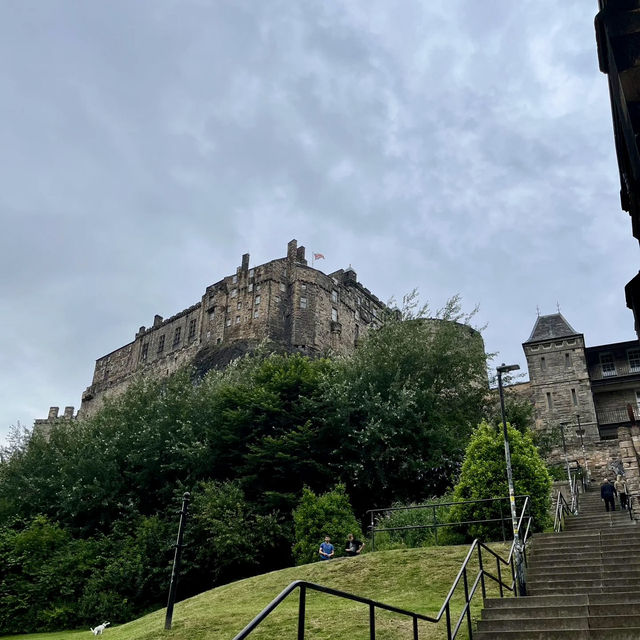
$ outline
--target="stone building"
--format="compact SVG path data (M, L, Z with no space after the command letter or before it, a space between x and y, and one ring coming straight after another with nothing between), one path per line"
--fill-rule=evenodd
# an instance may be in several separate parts
M538 317L530 337L523 345L529 371L531 398L535 407L537 429L546 433L563 427L570 460L583 460L583 442L587 458L591 458L591 471L610 471L621 459L618 437L619 427L629 428L640 413L640 345L637 340L587 347L583 335L574 330L561 313ZM559 441L552 454L552 460L561 461L564 455ZM577 429L583 429L581 441Z
M309 266L305 257L305 249L293 240L287 244L287 256L256 266L251 266L249 254L245 254L237 271L206 287L200 300L191 306L166 319L156 314L151 327L139 327L132 341L97 359L92 382L83 394L79 415L86 416L95 412L106 398L123 392L137 376L164 376L187 364L202 370L223 366L267 340L283 350L300 352L311 355L329 352L349 353L369 328L377 326L386 307L378 298L357 281L357 274L351 267L328 274Z

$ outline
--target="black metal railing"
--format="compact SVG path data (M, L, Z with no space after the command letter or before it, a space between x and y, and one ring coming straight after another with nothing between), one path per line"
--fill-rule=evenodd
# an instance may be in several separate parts
M375 533L428 529L433 530L436 547L439 543L438 538L438 528L453 527L474 524L500 523L503 541L507 540L507 534L511 529L511 515L508 495L507 497L450 502L436 502L400 507L392 507L367 510L366 514L370 522L368 528L371 535L371 542L372 550L375 550ZM497 505L495 509L498 513L498 517L492 518L455 521L438 520L438 509L454 506L475 504L492 503ZM431 522L426 524L385 527L377 526L380 522L380 514L384 515L397 512L411 511L414 510L430 511ZM516 501L521 500L526 501L527 495L514 496Z
M447 640L454 640L465 622L469 640L473 639L473 627L471 613L471 603L476 591L480 588L483 599L487 597L486 580L490 580L497 583L500 597L504 597L505 591L513 593L518 598L516 556L521 551L526 566L526 544L528 539L532 518L525 515L530 500L527 495L517 525L519 533L524 530L521 540L522 549L517 550L513 541L507 560L503 558L479 540L474 540L446 598L437 615L433 617L400 608L332 588L304 581L295 581L290 584L241 631L232 640L243 640L288 597L299 588L297 631L297 640L305 640L305 629L307 598L307 591L311 590L364 604L369 608L369 640L376 640L376 610L389 611L412 619L413 640L419 640L419 631L418 622L439 623L444 617L447 631ZM457 589L461 583L464 591L464 604L458 619L454 624L452 613L452 600ZM475 577L469 575L469 566L477 553L478 572ZM491 562L495 559L496 575L487 570L487 553ZM503 568L508 569L510 583L503 576Z

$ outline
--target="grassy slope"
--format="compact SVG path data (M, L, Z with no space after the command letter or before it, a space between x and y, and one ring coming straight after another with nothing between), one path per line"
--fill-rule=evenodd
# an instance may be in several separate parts
M301 566L243 580L204 593L176 605L171 632L164 632L164 609L121 626L107 629L103 637L107 640L230 640L283 589L294 580L302 579L329 586L427 615L437 614L467 552L468 546L455 546L387 551L366 554L360 557ZM368 636L368 608L364 605L310 591L307 597L307 639L312 640L366 640ZM293 593L250 637L254 640L284 640L296 638L297 593ZM378 640L397 640L411 638L411 620L380 611L376 616ZM33 640L77 640L91 637L88 631L45 634L12 637ZM420 640L436 640L444 637L443 624L420 623ZM479 614L482 602L477 591L474 617ZM503 545L494 545L504 557L508 551ZM454 621L458 617L460 609L458 598ZM495 587L490 587L490 595L496 593Z

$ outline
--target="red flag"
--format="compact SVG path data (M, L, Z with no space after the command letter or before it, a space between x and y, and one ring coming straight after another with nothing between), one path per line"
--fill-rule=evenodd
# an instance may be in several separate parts
M323 259L325 259L325 256L321 253L313 253L314 260Z

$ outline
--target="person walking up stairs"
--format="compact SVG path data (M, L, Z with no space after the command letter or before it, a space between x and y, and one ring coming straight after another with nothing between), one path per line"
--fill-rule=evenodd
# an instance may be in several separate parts
M631 520L627 511L619 510L606 512L598 490L581 494L580 515L569 518L562 533L536 534L530 547L527 575L527 596L520 598L486 599L477 632L472 635L477 640L588 640L640 640L640 528Z

